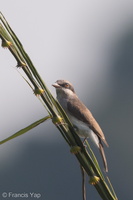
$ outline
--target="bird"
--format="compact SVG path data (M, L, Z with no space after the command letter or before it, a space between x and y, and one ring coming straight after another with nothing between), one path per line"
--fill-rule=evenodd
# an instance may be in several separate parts
M58 80L51 86L55 87L56 91L57 99L60 104L66 113L69 118L75 129L77 134L85 140L88 138L91 138L94 143L98 148L101 154L104 166L106 172L108 172L108 167L106 157L104 151L103 142L107 147L109 146L106 140L103 132L98 123L95 119L90 111L83 103L78 97L76 94L73 86L69 81L65 80Z

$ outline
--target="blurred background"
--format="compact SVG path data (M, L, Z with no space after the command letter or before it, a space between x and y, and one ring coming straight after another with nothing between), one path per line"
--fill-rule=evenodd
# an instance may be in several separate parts
M108 1L104 0L97 1L93 0L42 0L38 1L28 0L19 1L15 0L10 1L6 0L1 0L1 11L22 43L26 51L54 96L55 92L51 85L58 79L65 79L72 82L79 97L92 112L102 128L108 142L110 148L105 148L109 169L108 175L119 199L124 200L124 199L133 200L132 188L133 172L132 143L133 135L132 131L133 119L133 30L133 1L127 0ZM42 194L40 199L46 200L57 199L74 199L81 200L81 174L78 162L75 157L71 154L68 146L56 128L50 120L23 135L0 146L0 199L4 199L2 196L2 192L25 193L33 192ZM42 106L29 87L16 70L17 63L8 50L0 48L0 89L1 93L0 104L0 141L39 119L47 115L47 113ZM93 186L87 184L87 200L101 199ZM103 166L99 152L90 141L91 146L94 150L102 168Z

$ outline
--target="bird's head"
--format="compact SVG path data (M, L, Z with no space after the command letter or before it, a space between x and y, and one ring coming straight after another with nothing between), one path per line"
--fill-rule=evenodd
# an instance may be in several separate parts
M61 95L65 94L63 95L69 95L69 96L74 94L75 93L73 85L68 81L64 80L58 80L53 84L51 85L56 88L57 97L60 93L60 95L63 94Z

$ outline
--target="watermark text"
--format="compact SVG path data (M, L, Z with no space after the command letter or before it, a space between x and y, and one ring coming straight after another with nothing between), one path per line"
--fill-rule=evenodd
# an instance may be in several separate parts
M7 198L9 198L14 199L12 198L16 199L19 198L20 200L20 198L24 199L29 198L36 199L40 199L41 198L41 194L36 192L25 192L19 193L10 191L8 192L3 192L1 195L2 197L6 199Z

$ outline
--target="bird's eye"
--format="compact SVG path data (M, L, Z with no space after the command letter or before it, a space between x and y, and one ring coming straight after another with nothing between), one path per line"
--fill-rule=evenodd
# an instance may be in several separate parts
M69 84L67 83L65 83L64 87L68 88L69 86Z

